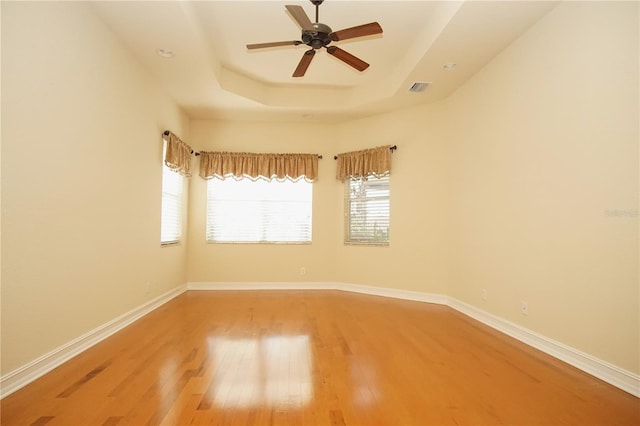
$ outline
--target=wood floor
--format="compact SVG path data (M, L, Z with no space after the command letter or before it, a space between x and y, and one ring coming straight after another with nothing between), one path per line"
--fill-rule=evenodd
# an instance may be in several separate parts
M561 362L482 325L445 306L334 291L232 291L226 292L187 292L2 401L1 425L451 425L640 425L640 400Z

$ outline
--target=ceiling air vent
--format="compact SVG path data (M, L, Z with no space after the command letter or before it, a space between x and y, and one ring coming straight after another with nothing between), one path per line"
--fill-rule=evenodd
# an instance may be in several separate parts
M414 82L412 86L410 87L409 92L419 93L423 92L428 88L431 83L429 82Z

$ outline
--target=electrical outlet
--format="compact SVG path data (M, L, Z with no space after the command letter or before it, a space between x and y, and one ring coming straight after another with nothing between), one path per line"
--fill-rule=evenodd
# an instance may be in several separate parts
M306 275L306 268L304 267L300 267L300 272L299 270L300 275Z
M488 298L487 291L486 289L482 289L481 296L482 300L487 301Z
M525 301L521 301L521 313L524 315L528 315L528 303Z
M150 281L146 281L145 286L145 294L148 294L150 291L151 284Z

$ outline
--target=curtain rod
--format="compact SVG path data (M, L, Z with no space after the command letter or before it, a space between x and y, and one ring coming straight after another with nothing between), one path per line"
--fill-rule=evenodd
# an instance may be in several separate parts
M397 145L394 145L389 148L392 153L396 150L397 150ZM334 160L337 160L338 158L337 154L335 157L334 155Z
M168 130L166 130L162 133L166 136L168 136L171 132ZM199 156L200 154L200 152L194 152L192 149L191 152L193 154L195 153L196 156ZM318 159L323 159L323 157L322 155L318 155Z
M162 133L166 136L170 135L171 132L168 130L166 130ZM197 156L201 155L200 154L200 152L195 152L192 148L191 153L191 154L195 154Z

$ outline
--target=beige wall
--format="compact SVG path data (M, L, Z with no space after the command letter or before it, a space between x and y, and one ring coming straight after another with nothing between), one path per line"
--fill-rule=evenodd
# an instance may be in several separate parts
M206 181L198 177L191 181L190 196L188 271L190 282L320 282L335 281L337 277L335 267L335 249L340 243L340 218L335 213L338 201L330 197L338 184L335 180L335 168L333 157L335 153L335 130L333 125L308 123L276 123L220 121L191 121L191 141L198 150L266 152L316 153L324 156L319 162L319 178L313 185L313 205L312 218L313 226L312 245L220 244L205 243L206 214ZM307 269L304 276L300 275L300 267ZM197 170L199 164L196 159L194 165Z
M319 161L319 180L313 184L313 241L312 245L259 245L209 244L205 243L206 181L199 178L191 182L189 230L189 282L287 282L291 281L332 282L345 282L443 294L446 290L446 159L443 140L443 108L437 105L344 124L276 123L217 121L191 121L191 140L198 149L264 152L307 152L324 154L324 159ZM335 179L336 165L333 156L339 152L397 143L401 148L393 155L391 243L389 247L343 246L343 184ZM424 185L417 186L412 183L418 176L426 178ZM306 267L306 275L299 276L300 267ZM419 132L416 128L415 122L423 124Z
M449 160L445 124L446 120L445 111L440 102L393 113L350 122L339 126L338 130L339 152L349 151L390 144L399 146L392 156L392 171L390 179L391 200L390 221L390 243L388 247L345 246L340 242L335 248L338 260L338 281L439 294L446 294L448 259L448 193L447 189ZM337 200L337 213L342 227L343 198L342 185L333 194L333 199Z
M177 286L186 282L186 245L161 249L159 242L160 232L162 130L168 128L188 139L188 120L162 90L83 3L57 2L53 3L2 2L2 360L3 375ZM144 292L147 280L151 291Z
M451 157L451 266L449 295L635 373L640 372L640 322L638 256L638 165L639 87L638 2L566 2L554 9L446 101L450 119ZM520 314L520 301L528 301L529 315ZM611 216L617 209L632 217ZM487 289L488 301L481 300L482 289Z

